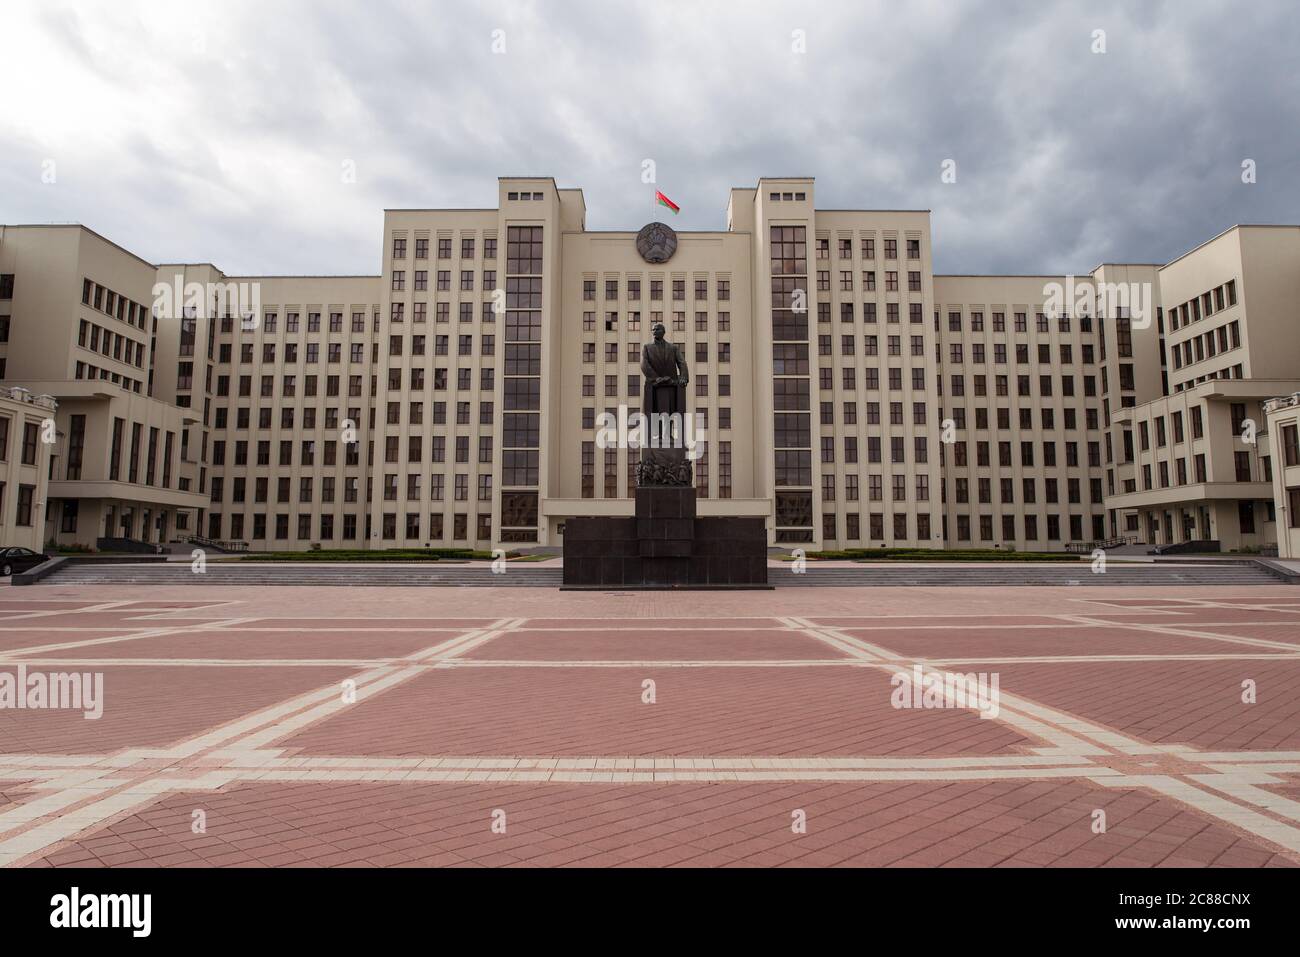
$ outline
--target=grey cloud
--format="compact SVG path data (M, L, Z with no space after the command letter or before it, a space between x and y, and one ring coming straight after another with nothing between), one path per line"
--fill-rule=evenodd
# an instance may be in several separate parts
M537 172L585 190L590 228L636 228L652 215L651 190L639 181L642 158L656 160L659 187L682 206L682 228L723 229L727 188L767 175L815 174L821 207L932 208L937 271L1022 272L1084 270L1101 261L1167 261L1235 222L1300 222L1300 80L1293 68L1300 20L1283 0L1233 8L1203 2L983 3L579 3L220 5L195 21L208 46L197 54L133 3L71 9L27 21L35 45L44 42L72 75L98 78L110 127L62 148L60 184L52 189L39 183L40 136L0 124L10 148L0 155L0 220L80 219L150 259L211 260L234 272L375 272L382 207L494 205L497 175ZM103 35L127 47L154 70L129 70L104 59ZM1259 183L1242 185L1239 163L1248 156L1259 163ZM357 162L358 183L343 186L337 174L344 159ZM940 163L950 157L959 165L956 185L940 183ZM1107 53L1090 53L1091 31L1106 29ZM790 52L794 29L806 30L808 53ZM508 53L491 53L491 32L504 29ZM141 125L141 104L157 104L157 114Z

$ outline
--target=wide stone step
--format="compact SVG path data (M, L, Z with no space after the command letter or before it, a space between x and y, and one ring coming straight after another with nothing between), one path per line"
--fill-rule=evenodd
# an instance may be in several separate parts
M488 564L435 566L398 565L209 563L204 574L193 573L188 562L143 564L69 564L42 581L47 584L194 585L251 585L462 587L560 587L563 572L560 566L534 567L508 566L504 574L494 574ZM869 586L965 587L1029 585L1081 586L1236 585L1277 584L1281 581L1259 566L1247 563L1216 565L1203 564L1110 566L1104 574L1092 574L1089 562L1076 565L976 565L820 567L810 564L802 574L795 574L792 566L773 565L769 570L769 582L776 587Z
M1256 565L1192 566L1182 565L1111 567L1103 574L1093 574L1088 562L1075 566L1033 566L1011 565L1000 567L981 566L970 568L944 566L931 568L866 566L859 568L807 568L803 574L772 572L769 581L778 586L941 586L1084 585L1233 585L1278 584L1280 580Z
M210 563L202 574L193 572L188 562L163 564L67 565L41 581L45 584L64 585L88 584L195 585L307 585L352 586L382 585L397 586L471 586L488 587L523 586L558 587L562 576L559 568L508 568L504 574L494 574L489 565L444 567L428 566L377 566L339 565L323 566L300 564L275 565Z

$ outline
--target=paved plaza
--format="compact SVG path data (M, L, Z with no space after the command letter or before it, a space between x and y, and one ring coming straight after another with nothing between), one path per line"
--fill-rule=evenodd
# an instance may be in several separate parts
M886 866L1289 866L1300 863L1300 591L1282 584L1251 587L816 588L760 592L578 593L541 588L413 588L56 586L0 590L0 675L102 675L102 714L38 705L0 710L0 864L12 866L837 865ZM950 674L988 677L997 695L977 703L921 691Z

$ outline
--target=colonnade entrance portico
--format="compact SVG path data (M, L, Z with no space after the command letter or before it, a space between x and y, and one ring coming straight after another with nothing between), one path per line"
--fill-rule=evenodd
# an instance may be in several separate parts
M172 538L176 524L176 509L129 502L104 502L100 538L124 538L156 544L166 543Z

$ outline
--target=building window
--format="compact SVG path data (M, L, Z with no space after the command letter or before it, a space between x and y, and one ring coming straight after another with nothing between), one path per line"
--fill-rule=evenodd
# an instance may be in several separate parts
M16 525L29 528L32 524L32 509L35 490L35 486L29 485L20 485L17 503Z
M21 462L25 465L35 465L37 461L38 437L39 427L37 423L28 422L24 424L23 442L21 456Z
M80 499L64 499L63 504L60 526L61 533L75 533L77 530L77 524Z
M1251 500L1243 500L1239 502L1239 522L1241 534L1254 534L1256 530L1255 525L1255 513L1254 502Z
M1293 425L1283 426L1282 433L1282 442L1285 466L1289 467L1300 465L1300 427Z

